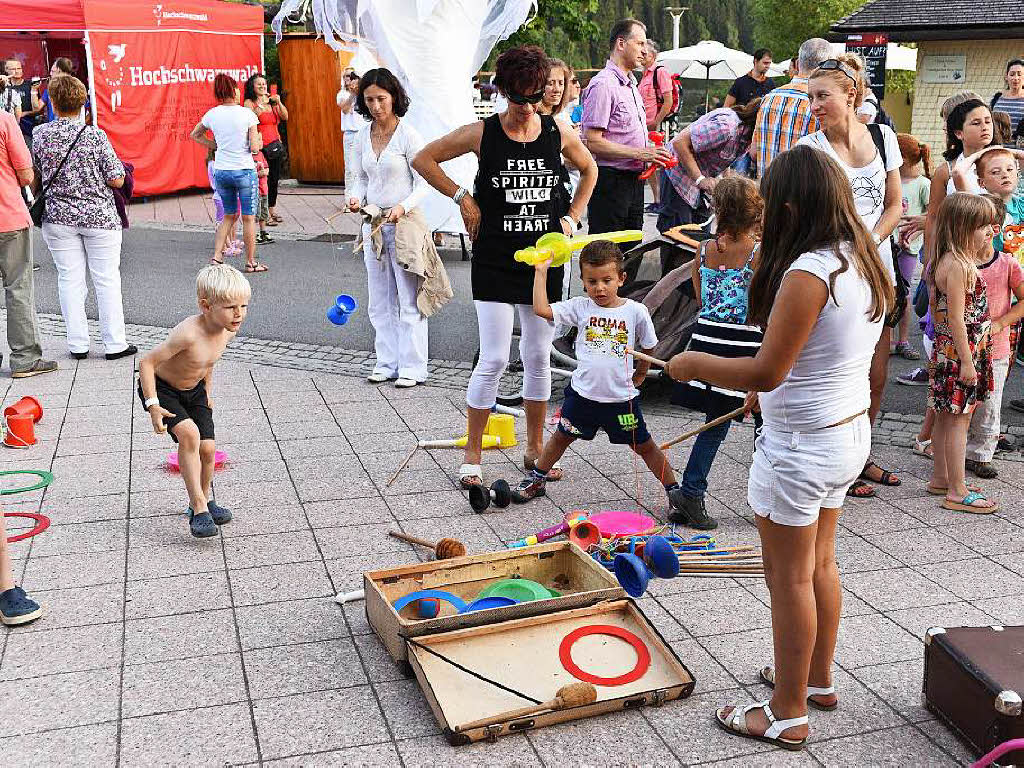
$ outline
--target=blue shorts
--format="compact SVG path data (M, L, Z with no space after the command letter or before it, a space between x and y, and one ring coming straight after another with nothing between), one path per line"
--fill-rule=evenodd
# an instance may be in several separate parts
M651 438L644 421L639 402L639 395L630 401L606 403L590 400L578 394L571 386L567 385L564 392L565 396L557 429L564 434L575 439L592 440L600 428L606 432L610 443L640 446Z
M255 169L243 170L215 170L214 179L216 190L221 199L225 214L233 215L239 213L243 215L256 216L259 197L258 186L258 179Z

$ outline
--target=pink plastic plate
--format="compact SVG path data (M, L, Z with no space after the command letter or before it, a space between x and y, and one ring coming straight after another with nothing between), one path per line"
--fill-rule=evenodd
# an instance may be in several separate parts
M174 471L180 471L177 451L168 454L167 464L170 469ZM226 452L218 450L215 453L215 469L221 468L227 459Z
M602 537L643 534L655 528L658 524L656 520L646 515L636 512L628 511L603 511L589 516L589 521L596 525Z

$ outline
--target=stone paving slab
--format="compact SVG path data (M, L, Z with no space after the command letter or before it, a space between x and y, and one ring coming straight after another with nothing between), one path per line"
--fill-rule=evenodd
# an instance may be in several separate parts
M566 479L533 504L475 515L456 483L457 451L420 451L391 489L384 483L418 437L456 435L462 428L462 393L469 367L455 363L441 382L406 393L361 382L373 358L347 351L352 360L303 358L281 345L244 339L232 345L216 372L218 438L232 460L215 476L214 495L236 515L217 538L201 541L188 536L180 479L162 467L172 444L152 431L135 401L133 361L68 360L55 318L43 318L47 351L61 361L60 373L22 381L0 378L2 403L33 393L45 405L39 445L23 452L2 450L4 468L52 469L56 481L44 491L3 498L5 511L42 511L53 519L46 534L11 545L18 580L49 608L46 617L27 627L0 631L0 749L4 765L549 765L614 763L641 765L958 765L970 759L962 744L919 703L924 633L928 626L1024 622L1024 516L1021 465L999 459L999 514L980 519L945 512L923 491L929 465L897 444L876 446L879 459L904 474L904 485L847 505L837 540L845 601L834 672L843 704L835 714L812 713L812 744L797 756L724 735L710 720L715 706L765 697L755 671L771 654L770 601L763 580L694 578L655 582L639 604L698 679L693 697L664 707L611 715L456 750L445 743L415 683L404 678L367 625L362 604L335 605L332 594L360 587L362 571L425 560L429 553L382 535L392 526L423 537L457 535L474 552L492 551L580 506L637 508L663 517L665 504L657 483L635 473L629 453L601 441L574 446L566 456ZM743 425L731 431L713 475L708 505L721 520L717 538L735 544L758 541L744 487L752 433ZM667 437L697 423L695 416L653 400L645 406L653 432ZM485 474L517 479L523 445L486 454ZM128 335L145 348L163 337L165 329L132 326ZM916 422L889 413L887 421L912 434ZM685 447L669 455L677 468L686 460Z

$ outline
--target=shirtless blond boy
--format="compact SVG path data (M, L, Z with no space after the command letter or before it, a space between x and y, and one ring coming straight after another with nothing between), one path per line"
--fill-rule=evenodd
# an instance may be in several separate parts
M199 314L188 317L171 330L166 340L142 358L140 364L138 394L151 417L155 433L169 432L178 447L179 466L189 497L189 525L192 536L203 538L217 535L220 526L232 520L231 512L209 500L215 461L214 429L211 392L213 368L246 317L251 288L245 277L233 267L222 264L211 264L201 269L196 280Z

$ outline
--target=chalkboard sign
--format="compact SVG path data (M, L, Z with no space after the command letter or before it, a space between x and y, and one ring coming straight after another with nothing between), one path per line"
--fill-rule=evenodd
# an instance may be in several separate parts
M884 99L885 91L885 81L888 38L885 34L861 34L848 36L846 46L847 50L858 54L865 60L867 81L879 102Z

